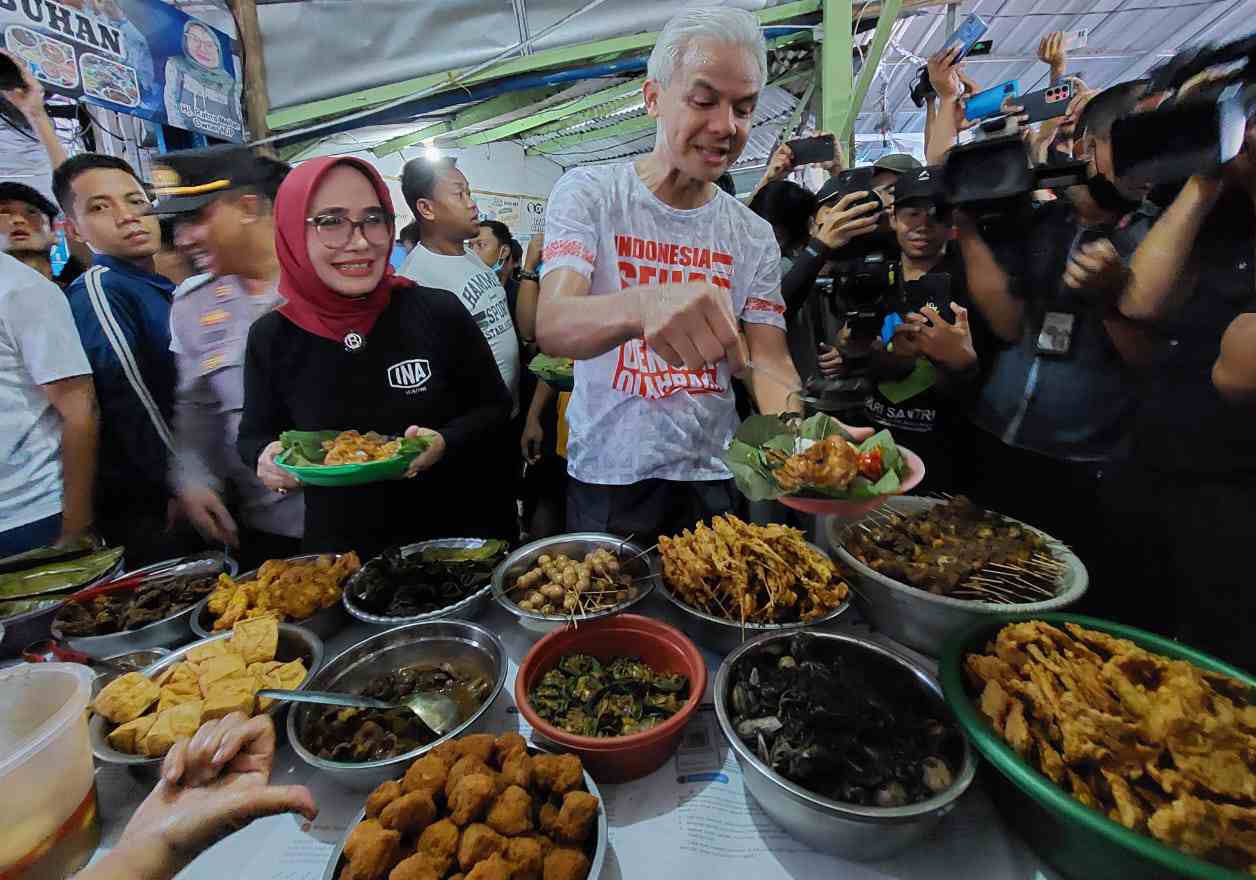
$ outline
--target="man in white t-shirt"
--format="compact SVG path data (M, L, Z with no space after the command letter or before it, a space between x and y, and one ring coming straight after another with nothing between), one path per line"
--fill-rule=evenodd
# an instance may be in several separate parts
M569 428L568 530L636 534L645 544L732 508L735 498L730 474L720 458L738 424L731 382L734 374L746 376L761 412L774 413L790 409L788 398L800 385L787 348L777 246L771 226L714 184L743 150L766 73L766 52L757 20L747 12L723 7L701 7L683 11L664 28L651 55L643 93L647 112L658 121L654 151L637 162L571 170L558 182L547 204L541 299L537 319L537 342L545 353L576 358L574 394L566 412Z
M50 281L7 254L0 254L0 557L76 538L90 532L93 521L92 497L98 431L96 399L91 371L64 293Z
M398 273L425 286L452 291L475 319L492 350L502 377L514 400L513 416L518 414L520 357L518 341L505 290L495 270L486 264L465 243L480 234L479 211L470 193L469 183L450 157L434 161L419 157L406 163L401 180L404 197L414 213L419 229L420 240L407 257Z

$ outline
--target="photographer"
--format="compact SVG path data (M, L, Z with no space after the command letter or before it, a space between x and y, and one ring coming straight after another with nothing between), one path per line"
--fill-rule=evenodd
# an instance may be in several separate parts
M997 335L986 318L1014 305L1007 280L969 221L963 222L957 248L948 249L952 212L944 205L939 168L924 168L899 178L892 224L901 255L886 274L887 288L875 294L874 304L864 307L848 327L849 336L838 346L850 354L857 324L871 324L874 334L869 370L872 381L864 405L865 416L875 424L912 435L908 443L929 462L925 491L952 491L967 488L969 428L962 414L977 385L979 358L987 356ZM838 377L850 372L849 358L832 348L821 357L821 369L827 376ZM1000 321L1004 334L1016 331L1016 323ZM843 292L852 300L867 299L849 288Z
M1248 669L1256 667L1256 650L1246 629L1253 610L1246 555L1256 511L1256 453L1250 441L1255 426L1249 390L1256 385L1252 359L1252 314L1256 291L1252 260L1256 236L1256 126L1249 118L1240 154L1220 169L1189 178L1133 255L1129 280L1118 302L1125 316L1150 323L1173 340L1165 357L1156 364L1133 428L1131 460L1114 487L1113 497L1127 506L1121 513L1141 529L1148 573L1141 592L1168 609L1157 628Z
M1109 154L1112 122L1132 109L1144 89L1141 83L1117 85L1095 96L1082 111L1078 125L1083 152L1092 158L1087 183L1068 187L1064 198L1035 208L1015 252L1023 255L1016 273L1024 310L1023 333L1017 344L998 353L972 414L978 430L975 451L981 466L975 491L984 505L1029 522L1079 548L1097 539L1098 525L1077 514L1096 510L1100 477L1107 463L1125 453L1130 420L1135 406L1134 376L1121 353L1136 361L1140 340L1113 306L1127 275L1123 256L1133 251L1146 227L1137 192L1099 172L1098 158ZM1088 564L1097 564L1096 556L1083 554Z

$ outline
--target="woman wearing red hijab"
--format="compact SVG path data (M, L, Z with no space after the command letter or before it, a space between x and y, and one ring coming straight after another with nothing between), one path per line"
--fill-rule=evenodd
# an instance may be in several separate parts
M484 441L510 420L511 397L501 380L493 355L471 316L452 293L420 287L394 274L387 263L394 237L394 214L385 183L369 163L346 157L326 157L302 163L285 179L275 201L276 249L281 268L279 291L286 304L255 322L249 333L245 364L245 404L236 447L266 485L281 493L297 486L294 479L274 463L283 430L370 430L389 435L428 435L432 445L411 464L407 479L352 487L306 487L305 551L312 552L355 550L366 559L391 545L440 536L508 536L514 511L493 511L474 504L471 489L483 475Z

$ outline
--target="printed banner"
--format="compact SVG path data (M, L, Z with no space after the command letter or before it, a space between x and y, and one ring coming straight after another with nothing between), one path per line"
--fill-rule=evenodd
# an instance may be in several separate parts
M522 241L543 233L546 199L526 195L473 191L472 195L480 211L481 219L496 220L505 224L511 231L514 236Z
M239 71L231 37L159 0L0 0L0 23L5 51L24 62L48 91L83 99L107 108L237 143L243 139Z

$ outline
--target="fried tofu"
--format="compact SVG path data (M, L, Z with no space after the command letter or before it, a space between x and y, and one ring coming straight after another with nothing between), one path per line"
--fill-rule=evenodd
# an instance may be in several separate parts
M383 828L377 819L368 819L358 824L348 836L343 849L344 855L350 865L341 875L342 880L347 876L352 880L384 880L400 860L400 849L401 835L396 831Z
M374 789L367 799L365 805L365 818L377 818L384 808L403 794L401 784L393 779L382 783Z
M228 652L226 640L218 639L190 649L184 656L187 663L198 664L215 657L225 656Z
M449 767L436 755L429 753L414 761L409 767L401 784L405 792L426 791L435 799L444 797Z
M494 801L484 822L500 834L508 837L517 836L532 830L532 798L522 787L511 785ZM467 777L467 779L477 779L480 777ZM594 798L594 809L596 810L596 798Z
M200 700L182 704L157 714L154 722L139 742L139 751L147 757L163 757L178 739L193 736L201 725L203 704Z
M253 715L257 688L255 678L246 674L239 677L234 677L220 680L210 687L203 708L203 720L209 720L223 717L234 712L243 713L247 718Z
M267 674L268 681L273 682L267 686L282 689L296 689L303 683L308 673L306 666L302 660L297 659L282 664Z
M595 796L583 791L571 791L564 796L562 805L553 824L553 832L558 840L566 843L575 844L584 842L588 837L598 810L599 802Z
M229 641L229 648L242 656L246 664L270 661L274 660L278 645L278 621L272 617L264 617L237 623L234 628L232 637Z
M579 787L583 781L583 768L578 757L568 754L561 755L540 755L533 758L532 764L534 780L538 788L544 791L562 795Z
M507 840L485 824L474 823L467 827L462 836L458 849L458 865L464 872L469 871L478 863L494 854L501 855L506 852Z
M210 658L198 664L197 674L198 682L202 695L207 697L211 686L218 681L225 678L246 674L246 666L242 657L234 653L227 653L220 656Z
M116 724L121 724L134 720L140 716L159 699L160 691L158 686L141 673L133 672L118 677L104 687L96 697L93 708L97 714Z
M430 796L425 790L402 795L387 805L380 814L380 822L386 828L398 831L404 835L416 835L432 823L436 816L436 808Z
M157 716L152 714L142 716L119 726L109 733L107 737L110 746L118 751L130 754L137 754L140 740L141 741L155 722Z
M543 880L586 880L591 866L589 858L582 850L574 848L557 846L547 854L544 861L542 874Z
M482 818L493 802L496 792L495 776L475 773L461 777L449 791L447 802L450 813L450 818L456 825L465 826Z

